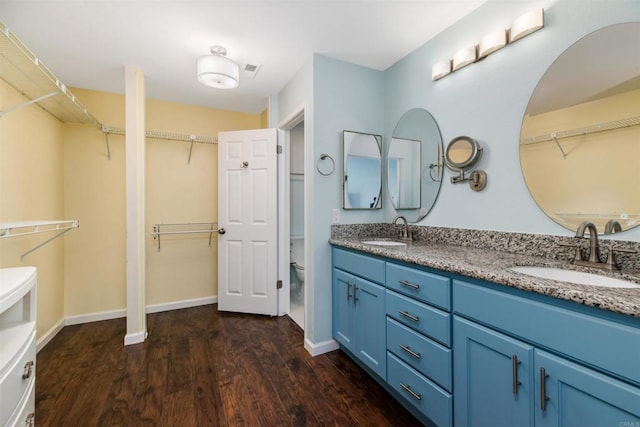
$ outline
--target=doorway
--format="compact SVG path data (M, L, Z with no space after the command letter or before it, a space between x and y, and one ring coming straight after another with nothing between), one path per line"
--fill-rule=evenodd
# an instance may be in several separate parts
M305 326L304 303L306 290L305 283L305 261L304 210L305 206L304 189L305 174L304 161L304 121L302 121L289 130L289 214L290 266L289 317L304 330Z

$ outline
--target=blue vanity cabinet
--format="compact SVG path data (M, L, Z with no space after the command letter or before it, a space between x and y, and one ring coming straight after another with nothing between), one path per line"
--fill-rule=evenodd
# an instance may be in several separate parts
M607 318L588 314L582 309L561 307L489 287L454 280L453 289L453 304L454 316L453 329L455 420L455 426L560 426L564 427L640 425L640 364L639 360L640 328Z
M452 374L453 367L451 345L451 280L447 277L387 261L386 268L387 360L387 384L395 390L398 396L438 426L451 426L453 421Z
M384 282L384 261L371 257L333 248L333 336L341 345L372 371L382 379L386 378L385 297L384 287L372 281Z
M504 427L532 425L533 417L534 384L533 379L533 346L527 344L454 315L454 356L455 426Z

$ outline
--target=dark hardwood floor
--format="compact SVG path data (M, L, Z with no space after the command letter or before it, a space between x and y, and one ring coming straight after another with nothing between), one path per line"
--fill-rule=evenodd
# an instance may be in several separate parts
M276 318L218 312L214 305L147 315L149 336L145 343L124 347L125 319L119 319L66 327L37 355L36 422L39 426L333 426L409 426L421 425L366 373L341 352L336 351L313 358L303 349L303 333L287 316Z

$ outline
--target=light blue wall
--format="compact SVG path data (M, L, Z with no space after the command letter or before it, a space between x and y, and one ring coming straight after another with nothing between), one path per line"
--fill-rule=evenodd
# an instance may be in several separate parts
M377 71L314 54L312 58L277 96L277 119L270 124L280 124L302 106L306 107L305 122L305 240L309 250L305 255L305 268L307 291L311 294L307 300L314 302L307 307L308 316L305 320L305 334L307 339L316 344L331 340L331 301L330 248L328 244L333 209L342 207L341 177L342 165L342 130L348 130L382 135L384 123L383 72ZM380 221L384 220L384 214L380 209L374 212L352 211L341 211L341 221L350 223ZM320 175L315 168L320 154L328 154L335 160L335 172L328 176Z
M315 324L314 336L317 342L331 339L331 255L328 243L333 208L342 208L342 131L346 130L383 135L383 76L380 72L318 55L314 55L314 124L313 159L317 159L321 153L330 154L336 161L336 171L329 176L322 176L313 168L314 183L313 192L313 224L314 242L311 250L314 257L314 288L313 293ZM383 211L341 211L341 222L355 223L381 221L383 217Z
M621 22L640 21L640 0L618 0L490 1L385 71L385 142L389 139L396 122L407 109L420 106L430 111L439 124L445 144L456 136L467 135L476 138L485 149L478 167L488 173L488 186L483 192L474 192L465 184L450 184L451 171L446 171L442 189L433 209L420 224L425 225L560 235L573 234L546 217L533 201L526 187L520 169L518 143L522 118L531 94L545 71L562 52L580 38L601 27ZM545 8L545 28L494 53L484 60L457 71L436 82L431 81L430 72L432 64L450 57L460 48L477 43L482 36L497 28L508 28L513 20L522 14L539 7ZM619 239L640 241L640 230L636 229L617 235ZM386 203L387 221L394 213Z
M640 19L640 0L573 0L521 1L490 0L470 15L452 26L384 72L375 71L316 54L277 97L277 118L271 121L272 127L280 123L302 104L308 106L305 121L305 142L307 146L306 171L305 199L310 211L305 219L305 236L309 245L305 267L311 294L305 334L307 339L317 344L331 339L331 280L329 239L332 209L341 207L341 189L342 151L340 134L343 129L384 135L384 142L388 141L397 121L410 108L421 107L430 111L440 127L445 144L456 136L469 135L477 139L486 148L479 167L488 173L488 186L483 192L474 192L465 184L449 184L450 172L446 172L441 192L434 208L420 224L438 226L561 235L571 235L569 231L555 224L542 213L531 198L521 175L518 148L521 120L531 94L547 68L566 48L585 35L606 25ZM514 19L537 7L545 7L545 28L489 56L436 82L431 81L431 65L450 56L459 49L478 42L482 36L498 28L508 28ZM372 223L390 220L395 214L388 200L384 200L385 209L374 211L341 211L341 223ZM322 152L330 155L336 160L336 172L326 178L316 172L315 163ZM632 230L618 236L625 240L640 241L640 230Z

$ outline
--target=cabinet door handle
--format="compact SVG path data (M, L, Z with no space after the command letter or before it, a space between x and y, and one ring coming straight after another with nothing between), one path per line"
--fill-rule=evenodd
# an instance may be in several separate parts
M405 317L415 322L417 322L419 321L419 317L417 316L415 316L405 311L401 310L398 311L400 315Z
M34 362L32 361L28 361L25 365L23 371L22 380L27 379L31 377L33 370Z
M410 347L401 344L399 345L401 349L413 357L417 359L419 359L421 358L421 354L413 351Z
M417 393L416 393L412 390L411 390L410 386L403 383L400 383L400 386L410 395L417 400L421 400L422 399L421 394Z
M545 370L542 366L542 368L540 368L540 406L542 411L546 411L546 401L550 399L546 396L546 379L548 376Z
M514 395L518 395L518 386L522 383L518 381L518 366L521 362L518 360L517 355L514 354L512 357L512 391Z
M358 288L356 284L353 284L353 300L354 306L358 300L357 296L357 292Z
M404 280L400 280L399 283L401 285L416 290L420 288L420 285L409 282Z
M351 286L352 286L348 281L346 282L347 288L346 286L347 292L347 300L348 302L351 298Z

